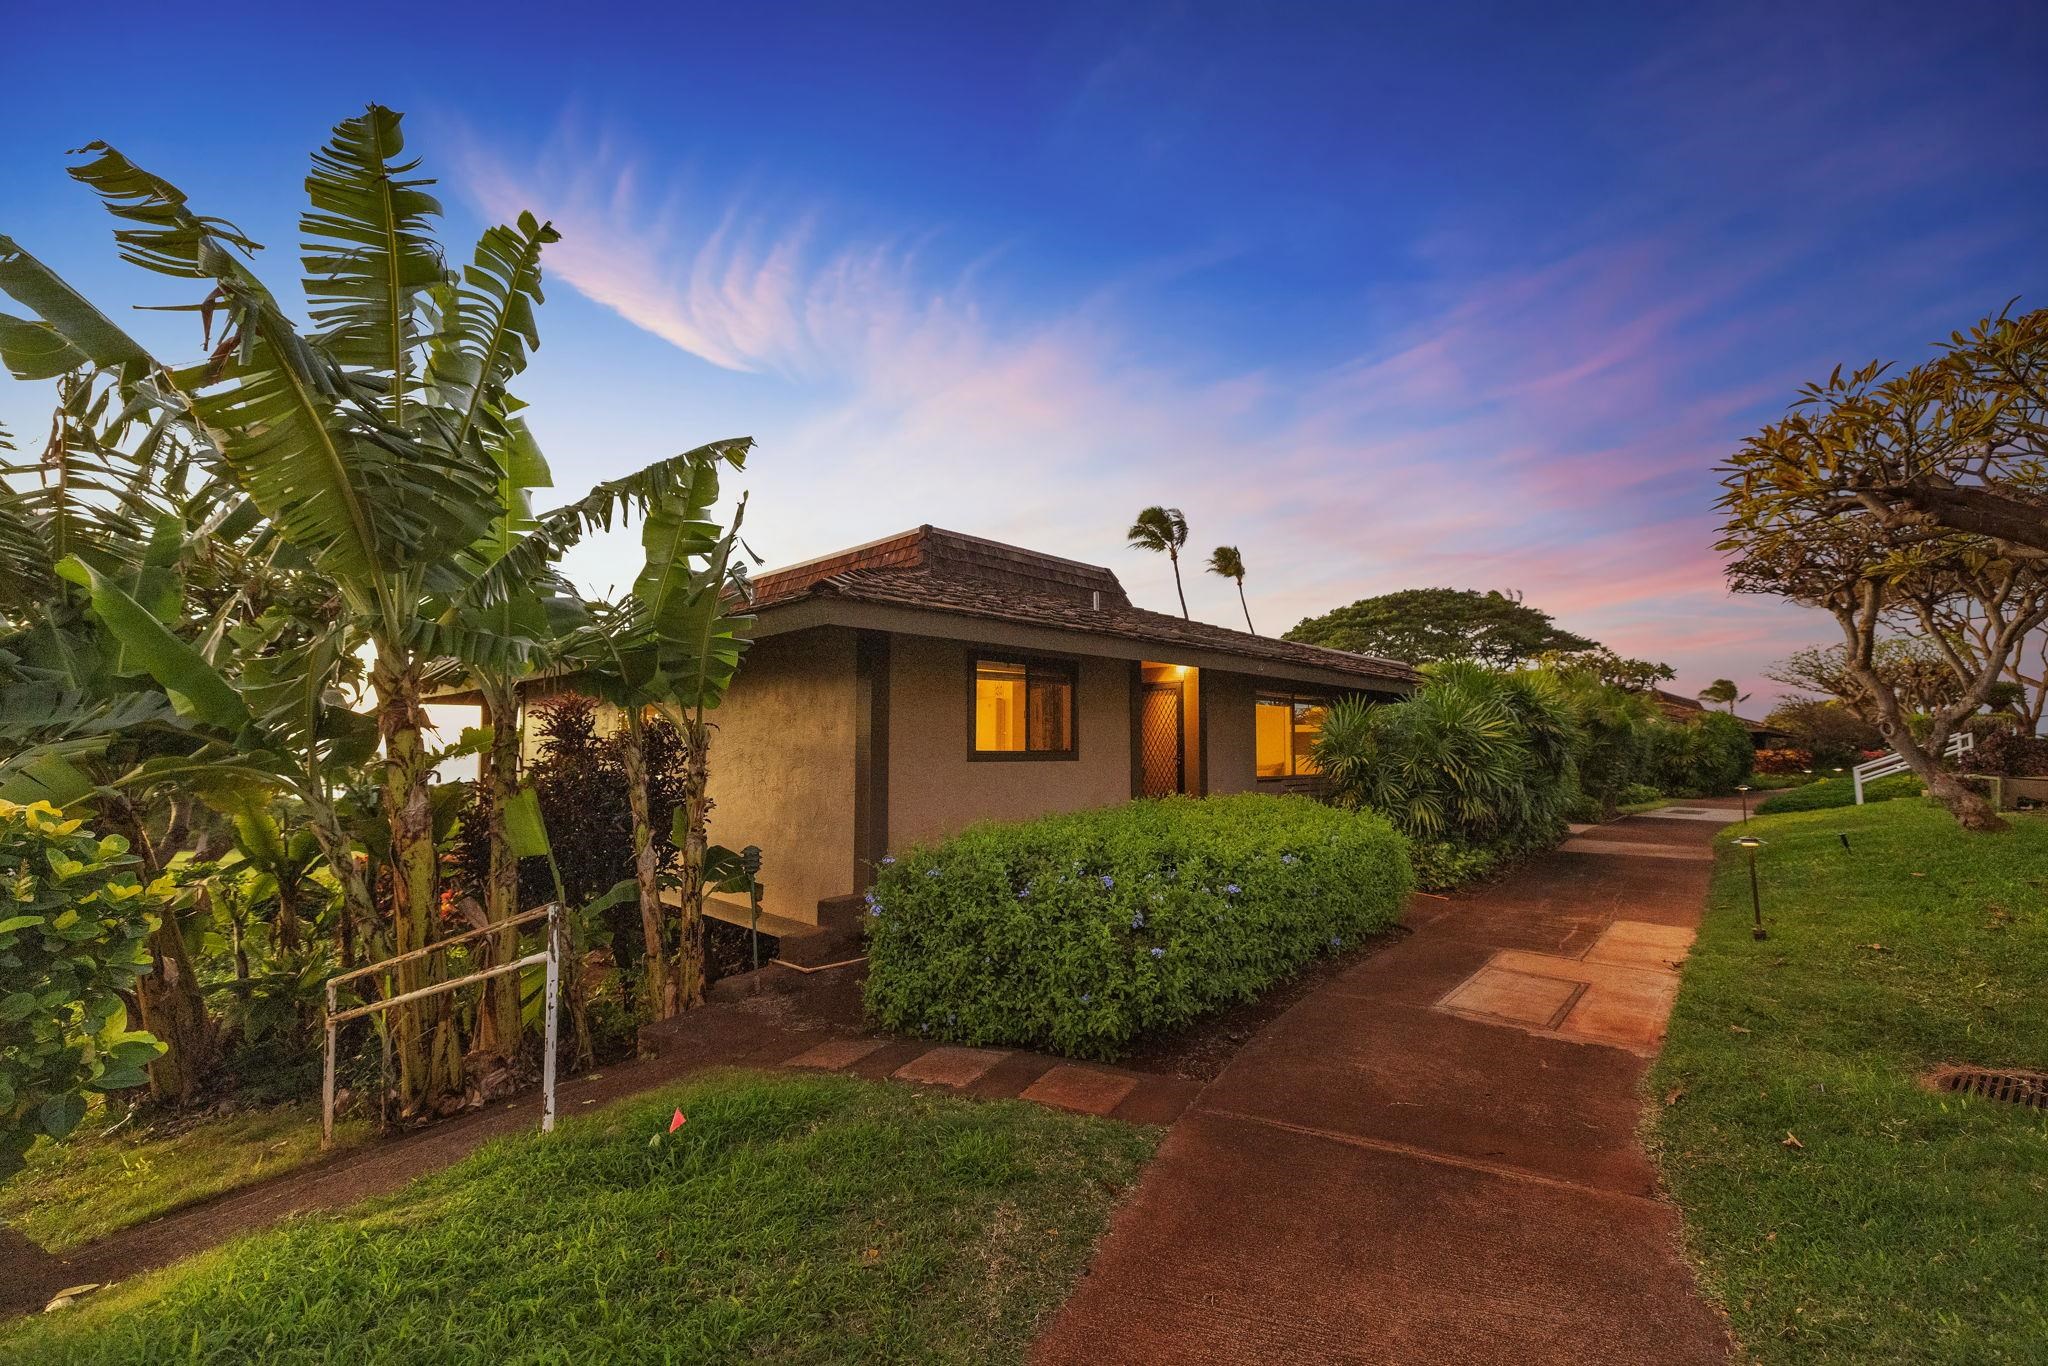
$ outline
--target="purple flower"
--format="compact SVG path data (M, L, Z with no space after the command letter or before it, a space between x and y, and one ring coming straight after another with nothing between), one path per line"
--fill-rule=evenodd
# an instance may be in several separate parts
M867 908L867 914L872 918L881 916L883 912L882 904L872 891L864 893L864 901Z
M927 868L925 873L925 877L934 879L939 878L942 874L941 869L937 867Z
M1299 862L1298 857L1291 853L1281 855L1280 862L1286 866L1293 866Z
M1164 947L1155 946L1150 951L1151 956L1155 959L1164 958L1166 951Z
M1228 895L1237 895L1241 893L1242 889L1238 884L1230 883L1224 886L1223 891Z
M881 865L886 866L895 864L897 860L893 855L885 854L879 861Z
M1341 949L1343 944L1341 936L1332 936L1329 942L1332 949Z
M1101 884L1106 889L1113 889L1115 884L1113 876L1108 875L1101 876Z
M1016 895L1017 899L1024 900L1030 898L1030 888L1027 886L1017 891Z
M1092 995L1088 993L1082 993L1078 998L1079 1004L1086 1006L1092 1002Z
M1131 920L1131 928L1134 930L1142 930L1145 926L1145 918L1142 910L1135 913Z

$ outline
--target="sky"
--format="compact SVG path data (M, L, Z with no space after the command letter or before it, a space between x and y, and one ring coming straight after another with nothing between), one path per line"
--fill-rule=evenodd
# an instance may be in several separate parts
M753 435L745 535L770 567L929 523L1113 567L1139 604L1173 610L1168 564L1123 544L1131 515L1153 502L1186 510L1188 603L1198 618L1237 624L1235 589L1199 566L1216 544L1241 548L1254 624L1268 634L1365 595L1422 586L1515 590L1570 629L1677 668L1682 692L1733 676L1760 715L1777 692L1768 664L1835 631L1821 613L1724 591L1715 550L1716 462L1836 363L1919 359L1934 341L2014 299L2048 301L2048 8L2004 4L1733 6L986 4L350 6L346 21L223 2L195 23L94 24L88 62L72 15L43 5L11 20L0 158L0 227L173 357L197 353L191 314L121 312L190 297L115 258L104 213L64 172L68 149L103 138L268 245L258 269L289 287L307 157L333 123L374 100L405 112L408 149L438 181L451 257L523 208L555 223L539 352L519 387L564 501L598 481L718 437ZM587 591L623 590L639 562L633 537L579 547L567 567ZM0 379L0 423L31 439L47 421L48 391Z

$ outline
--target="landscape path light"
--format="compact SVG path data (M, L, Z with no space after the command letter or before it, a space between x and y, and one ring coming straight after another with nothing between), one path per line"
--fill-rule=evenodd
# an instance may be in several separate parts
M1748 793L1752 790L1748 784L1738 784L1737 790L1741 798L1742 820L1745 825L1749 818Z
M1761 918L1760 894L1757 864L1757 851L1764 845L1764 841L1752 835L1737 837L1734 843L1746 851L1748 861L1749 877L1752 892L1753 920L1753 940L1763 940L1768 937Z

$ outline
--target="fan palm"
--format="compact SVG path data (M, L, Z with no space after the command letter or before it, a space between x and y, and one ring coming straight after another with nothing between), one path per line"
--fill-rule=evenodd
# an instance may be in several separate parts
M1243 584L1246 571L1241 554L1236 546L1219 546L1212 552L1207 565L1209 572L1232 580L1236 586L1248 631L1256 634L1249 612L1244 593Z
M1171 563L1177 592L1184 618L1189 616L1178 566L1178 556L1188 537L1188 527L1182 512L1176 508L1153 506L1140 511L1127 533L1129 547L1167 554Z

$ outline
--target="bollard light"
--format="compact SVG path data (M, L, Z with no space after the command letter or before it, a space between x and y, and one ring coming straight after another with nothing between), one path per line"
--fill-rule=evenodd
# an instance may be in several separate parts
M1733 842L1746 851L1752 892L1753 918L1753 940L1763 940L1768 937L1761 918L1760 894L1757 867L1757 851L1764 845L1764 841L1753 836L1744 835Z
M1736 789L1741 796L1742 819L1745 824L1749 818L1749 812L1747 796L1751 789L1748 784L1739 784Z

